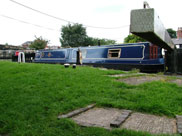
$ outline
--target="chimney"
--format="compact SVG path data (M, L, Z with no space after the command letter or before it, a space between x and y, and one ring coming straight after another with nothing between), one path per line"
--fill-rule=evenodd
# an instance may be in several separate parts
M178 39L182 39L182 27L179 27L177 31L177 37Z

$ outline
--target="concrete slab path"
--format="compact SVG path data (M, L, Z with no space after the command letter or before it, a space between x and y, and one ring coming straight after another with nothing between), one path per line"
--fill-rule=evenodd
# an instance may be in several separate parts
M133 112L129 110L122 110L114 108L102 108L94 107L96 108L91 108L89 109L69 117L71 118L78 124L82 126L95 127L100 127L108 129L112 129L116 127L120 128L121 129L127 129L131 130L148 132L154 134L172 134L181 133L182 116L177 116L177 120L176 118L171 118L164 116L158 116L149 114L145 114L136 112ZM69 113L65 115L59 115L58 117L60 120L60 116L65 117L70 114ZM78 110L74 110L77 111L80 109L76 109ZM91 106L87 106L87 108L89 107ZM74 111L73 112L70 113L74 113Z

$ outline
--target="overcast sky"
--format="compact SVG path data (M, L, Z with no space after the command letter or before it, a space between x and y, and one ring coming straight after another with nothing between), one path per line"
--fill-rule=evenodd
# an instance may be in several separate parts
M101 38L106 38L115 40L119 43L122 43L124 38L129 34L130 14L131 9L138 9L143 8L143 0L13 0L15 1L48 14L73 22L82 24L87 26L102 27L110 28L117 27L121 27L117 29L101 29L89 27L86 28L88 36L96 37ZM60 45L59 39L60 37L60 30L63 25L67 25L68 23L63 21L57 20L53 18L43 15L21 6L16 4L9 0L0 0L0 44L4 44L6 43L14 45L20 45L27 41L33 41L37 35L37 37L41 36L45 39L50 40L50 45ZM178 27L182 27L182 23L181 10L182 0L148 0L150 7L155 8L156 11L163 23L166 28L172 28L176 31ZM33 25L22 23L5 17L10 17L30 23L35 25ZM42 27L33 26L38 25Z

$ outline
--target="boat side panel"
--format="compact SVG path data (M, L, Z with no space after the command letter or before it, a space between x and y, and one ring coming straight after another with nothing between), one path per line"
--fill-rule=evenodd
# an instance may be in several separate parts
M79 47L82 52L83 64L105 64L109 65L116 64L124 64L145 65L164 64L164 59L162 58L160 53L158 55L159 58L150 60L149 57L149 48L150 44L148 43L140 43L142 44L136 43L138 44L122 45L107 46L87 47ZM76 63L76 53L78 50L78 48L68 48L70 49L51 50L38 51L40 52L36 54L35 62L52 63ZM108 58L108 51L111 49L121 49L120 57L116 58ZM161 49L159 47L159 53ZM41 55L44 53L44 56Z
M40 51L36 53L35 62L50 63L65 63L66 61L66 57L68 56L67 51L66 49L62 50L46 50Z

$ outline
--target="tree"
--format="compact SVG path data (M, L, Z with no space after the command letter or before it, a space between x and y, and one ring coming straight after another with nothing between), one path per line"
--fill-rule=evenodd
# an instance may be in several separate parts
M124 40L124 43L133 43L142 42L146 42L146 40L140 37L133 34L128 35Z
M99 39L102 46L103 45L107 45L116 44L116 41L115 40L105 39Z
M107 39L103 39L97 38L87 37L86 42L87 43L84 45L89 46L87 45L93 46L98 45L99 41L100 43L100 45L109 45L114 44L117 42L114 40Z
M177 38L176 31L171 28L168 28L167 30L171 38Z
M38 37L34 37L36 38L32 43L30 46L30 48L33 48L37 50L42 49L43 49L47 46L48 42L48 40L46 40L41 37L37 38Z
M73 47L84 46L86 41L87 36L86 32L86 28L85 28L80 24L73 24L75 25L68 24L67 26L63 26L61 30L61 36L60 41L62 45L62 47L70 46Z
M103 45L115 44L116 42L116 41L108 39L104 39L89 37L86 32L86 28L81 24L72 24L74 25L68 24L67 26L63 26L61 30L61 36L60 40L62 47L73 47L86 46L90 45L91 46L98 45L98 41L100 41L100 44Z

